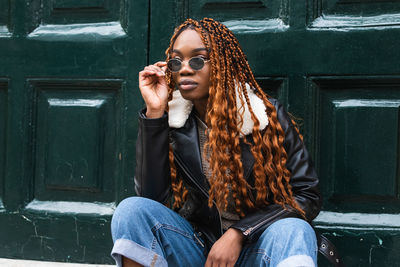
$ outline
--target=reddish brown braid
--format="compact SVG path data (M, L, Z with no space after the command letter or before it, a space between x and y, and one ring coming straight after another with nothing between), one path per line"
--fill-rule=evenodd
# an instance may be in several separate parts
M304 217L304 212L295 200L289 181L291 175L290 171L286 168L287 154L283 146L285 134L277 118L276 108L268 100L269 96L265 93L257 83L240 45L233 33L224 25L210 18L205 18L199 21L188 19L176 29L166 53L168 61L175 41L181 32L189 28L197 31L209 52L211 68L209 95L206 117L206 122L208 126L207 139L204 149L204 155L209 155L208 160L212 173L210 178L209 203L210 208L215 202L218 209L226 210L228 203L228 197L231 191L236 211L239 215L244 216L244 209L253 209L268 205L268 199L272 198L273 202L279 204L285 208L289 206L295 209ZM244 103L248 106L254 125L252 131L252 142L243 137L243 141L251 147L251 152L255 160L253 169L254 181L254 188L257 193L254 203L249 196L251 187L245 180L241 158L240 138L243 121ZM251 107L246 84L253 88L256 95L263 100L269 120L269 124L263 132L260 131L260 124ZM171 176L174 199L174 207L180 207L185 200L187 192L181 180L177 178L172 149L170 149ZM171 100L175 85L171 73L167 70L166 77L169 88L169 100ZM241 106L237 106L236 98L240 100ZM297 125L292 121L297 131Z

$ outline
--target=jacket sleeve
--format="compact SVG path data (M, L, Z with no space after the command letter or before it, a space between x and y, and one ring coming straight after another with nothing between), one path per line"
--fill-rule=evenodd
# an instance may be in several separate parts
M169 162L169 134L168 117L165 113L162 118L152 119L146 118L144 111L139 113L138 129L139 128L136 147L136 162L135 185L135 190L137 195L155 200L162 203L166 202L169 196L171 184Z
M285 133L284 147L287 153L287 161L286 166L291 173L290 183L292 187L293 194L297 202L305 212L307 221L312 221L318 214L320 210L322 201L318 187L319 180L316 173L311 159L309 154L292 123L291 120L281 104L276 99L270 99L270 101L275 107L277 111L277 117ZM272 204L263 209L247 215L238 222L231 226L243 232L246 237L246 242L255 242L268 226L280 219L291 217L302 218L295 210L290 208L284 209L279 204Z

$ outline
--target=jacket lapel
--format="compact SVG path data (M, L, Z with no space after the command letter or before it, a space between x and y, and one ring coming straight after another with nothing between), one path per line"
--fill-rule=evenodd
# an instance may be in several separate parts
M249 145L243 142L243 140L240 141L241 152L241 156L243 167L243 174L245 179L249 182L250 182L250 185L254 186L254 182L249 180L249 177L254 177L252 176L251 176L255 160L251 152L251 149Z
M199 189L205 190L208 193L209 186L207 182L206 178L202 171L201 155L198 140L197 124L194 116L190 115L183 127L171 130L170 134L174 152L174 155L179 161L183 166L182 166L185 170L189 174L196 184L203 187Z

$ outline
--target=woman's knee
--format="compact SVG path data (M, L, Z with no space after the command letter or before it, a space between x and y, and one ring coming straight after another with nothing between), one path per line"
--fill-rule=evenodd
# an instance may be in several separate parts
M155 209L159 206L162 205L152 200L140 197L129 197L120 202L115 211L112 218L111 227L113 237L119 236L121 234L134 229L139 225L142 227L145 227L147 221L149 221L149 216L155 213Z
M157 210L158 210L164 207L162 204L150 199L134 196L136 197L130 197L123 200L120 203L117 207L114 213L113 217L117 216L118 218L119 216L126 217L130 217L132 220L132 216L136 216L146 214L157 214Z
M145 199L140 197L130 197L121 201L115 210L113 215L113 219L119 219L127 217L132 217L135 213L140 212L145 204Z
M268 235L268 239L273 238L276 240L282 240L280 241L289 240L303 240L307 242L316 242L316 238L315 233L313 229L309 223L301 219L295 218L286 218L277 221L270 225L264 232L262 236Z

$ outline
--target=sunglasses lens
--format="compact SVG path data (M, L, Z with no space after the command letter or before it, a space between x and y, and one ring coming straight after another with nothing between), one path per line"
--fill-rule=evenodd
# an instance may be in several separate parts
M190 59L189 62L190 67L194 70L199 70L203 68L205 63L203 58L199 57L194 57Z
M180 60L176 59L170 59L167 64L168 69L172 72L178 72L181 68L182 62Z
M194 57L189 60L189 65L192 69L197 71L202 69L203 68L205 64L205 60L203 58L199 57ZM179 72L182 67L182 61L178 59L170 59L167 64L168 69L172 72Z

